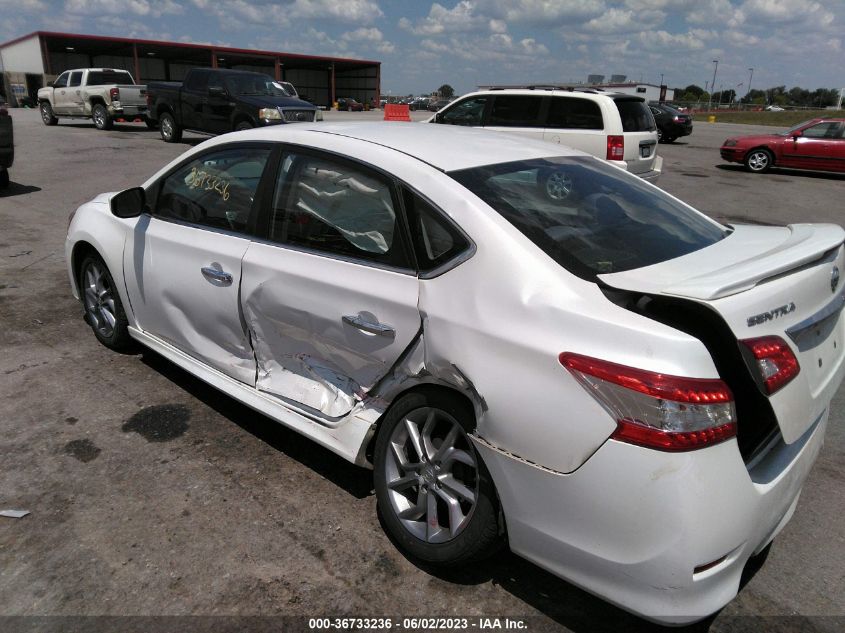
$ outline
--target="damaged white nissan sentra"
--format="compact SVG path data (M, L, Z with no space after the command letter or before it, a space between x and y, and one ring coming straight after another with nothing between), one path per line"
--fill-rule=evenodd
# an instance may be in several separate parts
M373 466L378 504L389 532L408 553L427 562L454 564L484 556L505 540L513 551L619 606L654 620L678 623L699 619L720 609L737 593L743 565L772 541L794 512L801 488L822 445L831 400L843 377L845 284L839 282L845 234L839 226L798 224L785 227L723 226L658 189L600 160L546 144L473 130L391 123L283 126L218 136L185 153L138 188L99 196L74 212L66 246L71 283L97 339L115 349L136 340L231 396L361 466Z

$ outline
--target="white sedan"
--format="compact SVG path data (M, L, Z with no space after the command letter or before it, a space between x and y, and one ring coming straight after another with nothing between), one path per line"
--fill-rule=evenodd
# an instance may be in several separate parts
M189 150L138 188L100 195L74 212L65 245L71 284L97 339L116 350L138 341L215 387L359 465L373 468L378 505L393 539L412 556L432 563L457 564L481 558L506 541L514 552L623 608L657 621L679 623L700 619L722 608L737 592L744 564L764 550L788 521L823 442L831 400L843 377L845 284L840 284L845 233L838 225L745 226L719 224L657 188L593 157L547 144L478 130L390 123L283 126L223 135Z

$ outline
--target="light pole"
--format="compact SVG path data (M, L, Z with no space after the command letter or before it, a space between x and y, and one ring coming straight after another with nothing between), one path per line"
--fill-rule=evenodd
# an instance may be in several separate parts
M754 68L752 67L748 69L750 73L748 86L747 95L746 95L750 103L750 99L751 83L752 81Z
M715 88L715 80L718 67L718 60L713 60L714 65L714 69L713 78L711 84L711 90L709 94L708 107L708 112L711 108L712 102L712 93Z

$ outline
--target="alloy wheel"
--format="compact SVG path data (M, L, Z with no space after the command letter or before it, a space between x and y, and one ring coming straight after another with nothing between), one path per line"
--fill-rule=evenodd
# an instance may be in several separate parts
M103 266L95 262L90 262L86 267L83 274L83 288L85 309L89 317L89 322L102 336L109 338L113 335L116 321L116 309L113 291Z
M748 156L748 166L753 171L764 171L769 165L770 159L768 153L763 151L756 151Z
M571 178L568 174L556 173L551 174L546 182L546 191L549 198L556 200L564 200L568 198L572 192L573 188L573 182Z
M160 121L160 130L163 137L168 140L172 137L174 132L172 119L168 116L164 116Z
M455 539L468 524L478 501L479 489L478 463L468 437L456 419L441 409L430 407L421 407L410 412L394 429L389 439L389 448L384 464L386 485L392 509L405 529L416 537L428 543L444 543Z

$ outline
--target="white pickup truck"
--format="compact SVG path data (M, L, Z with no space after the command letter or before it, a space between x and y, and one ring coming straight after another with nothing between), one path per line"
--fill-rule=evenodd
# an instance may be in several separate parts
M39 89L37 94L42 119L45 125L56 125L59 118L83 118L92 119L96 127L101 130L111 129L115 121L122 122L145 121L150 128L156 126L147 117L146 86L136 84L131 74L125 70L101 68L68 70L64 72L51 84L44 88Z

